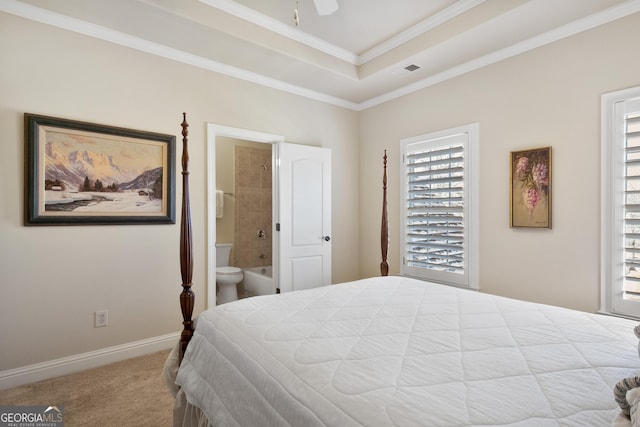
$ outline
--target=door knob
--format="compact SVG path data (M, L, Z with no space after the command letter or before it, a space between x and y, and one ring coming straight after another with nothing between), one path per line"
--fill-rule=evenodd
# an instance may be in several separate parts
M331 237L329 236L324 236L324 240L328 242L329 240L330 242Z

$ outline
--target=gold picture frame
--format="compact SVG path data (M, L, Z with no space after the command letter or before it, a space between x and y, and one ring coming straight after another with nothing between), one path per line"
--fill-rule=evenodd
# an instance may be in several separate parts
M529 228L552 229L552 190L552 167L551 147L539 148L510 152L510 228Z

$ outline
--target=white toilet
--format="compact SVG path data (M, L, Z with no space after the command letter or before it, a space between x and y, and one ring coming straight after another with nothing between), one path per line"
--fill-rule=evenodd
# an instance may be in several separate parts
M232 243L216 243L216 282L218 289L217 304L223 304L238 299L237 286L243 279L243 274L241 268L229 266L229 262L230 252L232 247Z

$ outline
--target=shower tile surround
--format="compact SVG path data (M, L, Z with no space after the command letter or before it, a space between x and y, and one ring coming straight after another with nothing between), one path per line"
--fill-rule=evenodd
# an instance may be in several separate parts
M234 223L234 244L232 254L232 265L242 268L272 265L272 158L270 145L265 144L265 148L259 148L240 146L234 146L234 192L235 196ZM265 232L263 238L259 237L261 230Z

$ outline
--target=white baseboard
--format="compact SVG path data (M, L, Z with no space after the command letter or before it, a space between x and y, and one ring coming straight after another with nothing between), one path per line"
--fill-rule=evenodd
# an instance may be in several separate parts
M171 333L138 341L71 356L0 372L0 391L18 386L97 367L116 362L168 349L173 348L180 337L180 333Z

